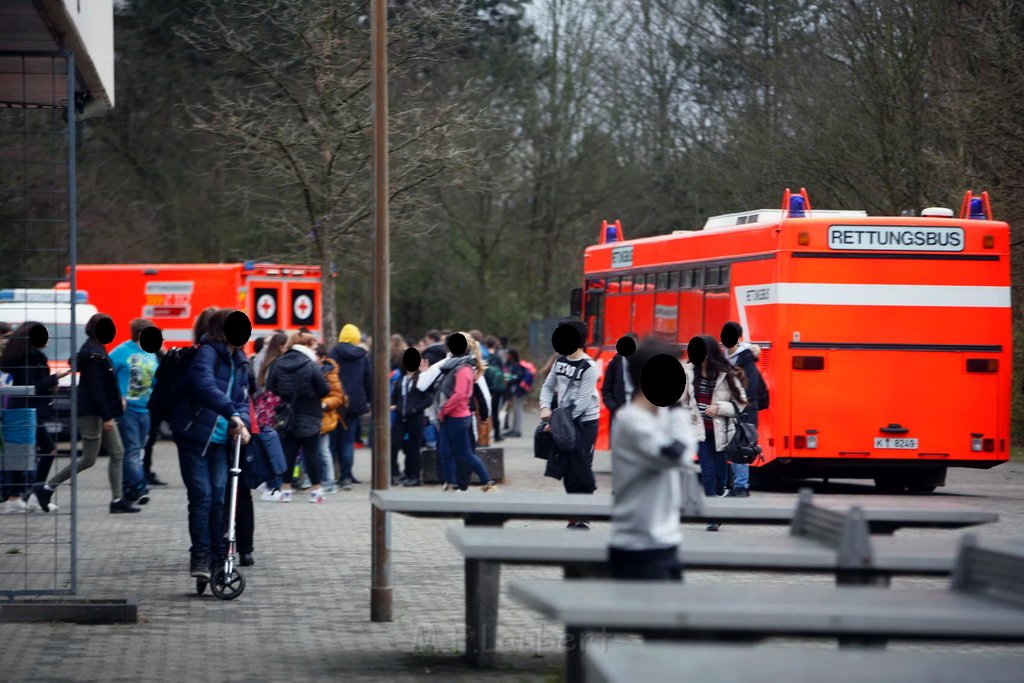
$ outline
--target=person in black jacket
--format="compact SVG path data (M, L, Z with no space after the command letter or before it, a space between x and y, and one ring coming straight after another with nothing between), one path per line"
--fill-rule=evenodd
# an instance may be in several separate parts
M416 386L420 371L428 366L424 359L414 372L406 372L394 382L391 398L391 407L395 416L392 424L391 447L391 461L392 477L400 485L413 487L422 485L421 472L421 449L425 418L425 410L432 404L432 396L419 390ZM398 462L398 454L401 449L405 455L405 471L403 477Z
M601 391L602 401L609 412L609 425L610 427L617 411L630 402L633 392L633 385L628 373L625 357L617 353L611 360L605 368ZM635 342L639 341L638 336L632 332L626 335Z
M274 393L291 406L292 416L288 425L282 427L280 435L288 467L283 476L283 488L279 500L290 503L292 495L293 473L300 447L303 455L303 466L311 482L310 503L323 503L325 499L321 486L321 471L319 451L319 438L323 415L322 400L329 394L329 388L314 350L318 342L312 334L294 333L289 340L285 354L273 364L267 382L267 390Z
M746 379L746 393L749 406L740 416L740 420L758 426L758 411L768 406L760 404L766 394L764 380L756 366L761 347L743 342L743 328L737 322L729 321L723 327L720 338L725 349L725 354L731 364L742 369ZM734 484L728 492L728 497L749 497L749 465L729 462Z
M354 477L352 470L354 459L355 436L359 431L361 417L369 412L372 388L372 368L367 351L358 345L361 338L360 330L352 323L344 325L339 335L339 342L330 350L330 357L338 363L340 379L348 396L349 403L345 410L342 423L335 431L334 449L336 458L339 463L339 487L348 490L352 485L361 483Z
M123 414L124 407L115 371L104 345L113 339L114 326L110 317L98 312L90 318L85 327L87 338L77 354L79 377L77 400L77 423L82 442L82 457L77 466L79 474L95 464L101 445L109 456L108 473L112 498L109 507L110 513L133 513L141 511L122 497L122 486L124 449L115 420ZM45 484L36 484L33 490L42 509L48 512L50 500L56 487L71 477L71 468L69 464Z
M59 380L70 373L70 369L58 374L51 374L47 357L40 348L36 348L30 341L31 331L41 324L28 320L11 333L0 357L0 369L10 376L12 386L34 386L35 396L14 396L9 399L7 407L13 409L36 409L36 452L39 456L35 472L8 471L2 499L14 504L19 509L27 509L32 484L43 481L48 476L57 446L43 424L53 416L52 394L57 390Z

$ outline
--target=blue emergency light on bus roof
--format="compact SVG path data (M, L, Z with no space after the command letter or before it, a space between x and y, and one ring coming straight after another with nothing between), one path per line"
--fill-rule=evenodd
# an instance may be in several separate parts
M983 201L981 197L974 197L970 199L970 205L969 220L988 220Z
M788 217L793 218L802 217L806 217L804 199L801 195L794 195L789 198L789 204Z
M618 238L616 228L614 225L608 225L605 229L605 243L610 243L618 241Z

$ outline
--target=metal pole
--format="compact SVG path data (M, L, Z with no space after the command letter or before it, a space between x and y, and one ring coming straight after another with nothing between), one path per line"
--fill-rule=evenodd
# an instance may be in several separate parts
M390 331L389 284L390 249L389 244L388 125L387 39L387 0L373 0L371 21L372 25L371 53L373 90L373 146L375 227L373 241L374 285L373 300L374 304L372 349L374 370L373 403L374 433L373 440L372 489L388 489L390 482L389 346ZM390 519L388 513L371 506L372 543L371 620L375 622L392 622L392 591L390 583Z
M74 53L69 50L66 52L67 74L67 148L68 186L67 191L69 234L70 324L71 370L69 447L71 459L71 515L70 526L71 542L70 546L71 588L72 593L77 593L77 444L78 437L77 422L77 364L76 303L77 283L76 275L77 259L77 203L76 180L76 142L75 65Z

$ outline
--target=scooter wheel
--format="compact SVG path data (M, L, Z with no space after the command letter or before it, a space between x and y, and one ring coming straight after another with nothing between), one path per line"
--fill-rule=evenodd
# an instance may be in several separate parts
M196 582L195 586L197 595L201 595L204 593L208 583L208 580L203 578L196 578Z
M245 578L236 568L232 570L230 574L225 574L223 567L218 567L214 572L211 578L210 588L213 595L222 600L232 600L241 595L245 587Z

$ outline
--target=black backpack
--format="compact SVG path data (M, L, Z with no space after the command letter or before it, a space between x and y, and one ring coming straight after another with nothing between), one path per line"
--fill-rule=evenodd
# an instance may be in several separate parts
M155 385L148 402L148 407L151 419L157 422L164 421L169 421L175 406L182 397L184 380L194 358L198 347L186 347L184 348L173 348L166 352L159 365L155 375Z
M742 413L735 417L727 418L733 420L734 434L725 448L726 458L730 462L738 464L749 464L754 462L762 452L762 448L758 445L758 434L756 426L749 421L744 419ZM739 408L733 403L734 410Z

